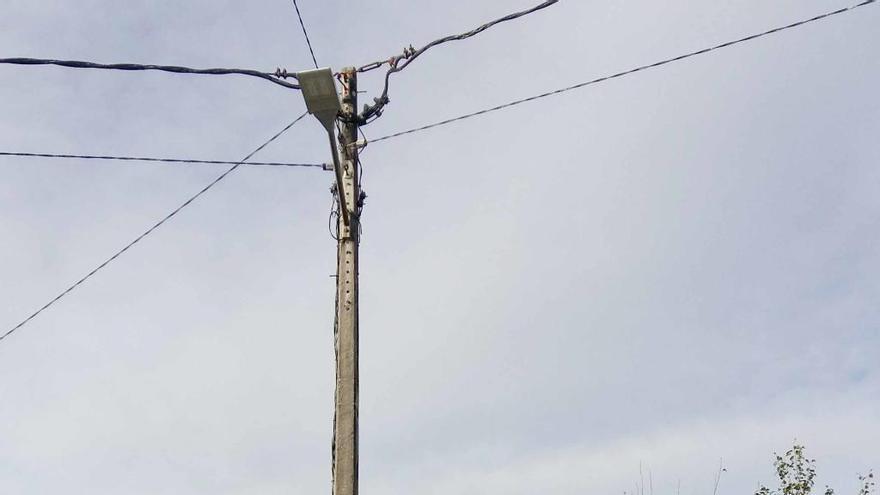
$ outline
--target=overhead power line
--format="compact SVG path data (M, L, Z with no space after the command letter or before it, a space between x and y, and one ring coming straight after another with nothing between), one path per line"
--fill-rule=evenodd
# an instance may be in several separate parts
M122 156L88 155L62 154L38 153L16 152L8 152L0 151L0 156L21 157L33 157L59 159L72 159L95 160L118 161L151 162L197 164L234 165L240 163L233 161L209 160L167 158L140 157ZM244 165L252 166L295 167L303 167L326 168L325 164L303 163L271 162L248 162Z
M556 4L560 0L548 0L532 8L513 13L484 24L470 31L460 34L447 36L433 41L418 49L411 47L405 49L403 53L384 60L371 63L359 68L357 72L365 72L380 68L387 63L390 67L385 75L384 88L381 95L372 106L368 106L361 115L362 124L367 123L371 118L380 116L383 108L390 102L388 97L390 78L393 74L403 70L428 50L439 45L453 41L461 41L474 36L498 24L517 19Z
M722 49L818 21L851 11L876 2L878 0L866 0L858 4L833 11L756 34L674 57L614 74L606 76L530 97L514 101L434 123L384 136L372 140L373 143L407 135L446 125L463 120L497 111L533 101L623 77L676 62Z
M0 58L0 64L27 65L51 65L72 68L116 70L129 71L147 71L151 70L184 74L215 75L243 75L261 78L290 89L300 89L299 85L288 83L282 79L296 76L278 68L275 73L271 73L247 69L231 69L223 68L195 69L187 67L159 65L148 65L125 63L105 64L81 61L26 58Z
M255 155L286 132L308 114L304 113L234 165L216 178L136 238L77 281L63 291L32 314L0 336L0 341L8 337L16 331L26 325L44 311L69 294L101 270L114 261L134 246L159 228L233 172Z
M293 2L298 18L300 24L312 58L314 65L317 70L318 67L318 63L306 28L299 8L297 2L297 0L293 0Z

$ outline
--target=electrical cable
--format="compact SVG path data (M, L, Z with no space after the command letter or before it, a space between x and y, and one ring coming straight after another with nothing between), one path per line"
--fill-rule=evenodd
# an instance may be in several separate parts
M126 63L106 64L82 61L26 58L0 58L0 64L29 65L52 65L71 68L98 69L133 71L142 71L153 70L173 73L209 75L244 75L261 78L290 89L300 89L300 86L281 80L289 77L296 77L294 73L289 73L285 70L277 69L275 73L271 73L247 69L231 69L223 68L195 69L187 67L158 65L147 65Z
M0 336L0 342L28 323L50 307L73 291L101 270L114 261L175 216L181 211L233 172L248 160L286 132L308 114L304 113L250 153L244 158L216 178L136 238L62 292L25 319Z
M545 93L507 103L449 119L388 135L372 140L374 143L438 127L522 104L615 79L682 60L725 48L821 20L840 14L845 13L876 2L878 0L866 0L858 4L840 9L742 38L667 59L611 75L602 77Z
M299 22L301 26L305 39L307 43L310 54L316 69L318 68L318 63L307 31L299 8L297 2L297 0L293 0L294 7L295 7Z
M197 164L233 165L239 163L234 161L208 160L163 158L120 156L90 155L58 154L42 153L11 152L0 151L0 156L21 157L32 157L62 159L103 160L122 161L149 162ZM247 166L299 167L306 167L325 168L324 164L300 163L272 162L247 162Z
M338 333L339 283L337 275L336 280L336 291L334 309L334 324L333 328L334 342L334 349L335 359L338 364L339 356ZM300 11L297 0L293 0L299 22L315 67L317 70L319 67L318 62ZM334 409L332 436L331 439L331 487L335 486L335 469L332 469L336 462L336 413ZM338 219L339 213L339 205L338 201L334 200L328 220L328 225L331 237L338 241L338 236L334 234L332 226L334 213ZM338 366L337 369L337 376L333 383L338 384ZM338 270L339 254L337 249L337 268ZM335 389L334 398L337 392Z
M387 60L379 61L360 67L357 72L367 72L378 68L387 63L391 66L385 75L384 88L380 97L375 99L373 106L367 106L364 111L359 117L360 124L364 125L376 120L372 117L377 117L381 115L382 110L389 102L388 94L391 75L404 69L429 49L448 42L464 40L474 36L498 24L516 19L544 9L558 2L560 0L547 0L542 3L529 9L513 13L484 24L470 31L456 35L451 35L435 40L416 50L411 46L404 50L403 54L394 56Z

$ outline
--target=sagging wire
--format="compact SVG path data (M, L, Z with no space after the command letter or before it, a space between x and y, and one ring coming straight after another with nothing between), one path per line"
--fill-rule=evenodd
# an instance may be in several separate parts
M542 3L529 9L513 13L484 24L470 31L456 35L447 36L433 41L418 49L411 46L404 49L402 54L393 56L386 60L376 61L358 68L356 72L363 73L378 69L387 64L389 68L385 75L384 82L384 87L380 97L375 98L373 105L366 105L362 114L358 116L358 125L367 125L380 117L384 108L390 101L388 96L391 76L396 73L402 71L424 53L434 47L448 42L464 40L474 36L498 24L517 19L556 4L560 0L547 0Z
M338 231L338 220L340 214L338 196L338 188L334 181L330 188L332 199L333 197L328 219L328 229L330 233L330 237L335 241L339 242Z
M357 242L360 243L363 237L363 217L362 215L367 197L368 197L363 188L363 177L364 171L363 162L358 154L357 160L359 171L358 183L359 195L356 202L357 212L357 217L358 233Z
M272 143L289 130L297 123L308 115L306 111L247 155L230 168L210 182L165 216L93 269L23 320L0 336L0 341L5 339L71 293L99 272L112 263L176 216L183 210L195 202L206 193L258 153Z
M72 68L116 70L129 71L148 71L152 70L165 72L185 74L214 75L244 75L261 78L290 89L301 89L299 85L286 82L282 79L292 78L296 79L296 73L290 73L285 69L277 68L274 73L248 69L238 69L218 68L200 69L178 66L119 63L107 64L73 60L41 59L17 57L13 58L0 58L0 64L27 65L51 65Z
M376 138L371 141L375 143L443 126L464 120L513 107L537 100L553 96L635 74L640 72L654 69L688 59L751 41L819 21L857 9L877 2L877 0L864 0L857 4L821 14L785 25L702 49L690 52L613 74L600 77L594 79L525 98L516 100L470 113Z
M192 164L233 165L240 163L236 161L171 158L142 157L128 156L88 155L43 153L18 152L0 151L0 156L13 157L38 158L65 159L91 160L137 162ZM326 168L326 164L308 163L270 162L248 162L243 165L252 166L291 167Z

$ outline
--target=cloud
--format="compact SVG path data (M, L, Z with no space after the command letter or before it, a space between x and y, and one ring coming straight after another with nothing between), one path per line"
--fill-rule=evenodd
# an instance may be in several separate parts
M725 471L721 476L720 493L748 493L762 483L773 487L772 452L786 450L795 441L806 443L809 455L818 458L819 484L827 483L844 492L855 489L855 470L865 471L880 460L871 450L878 438L875 426L880 403L865 404L858 396L876 388L876 384L843 394L830 391L823 399L828 407L807 411L797 410L798 400L790 400L790 406L743 416L720 416L656 429L641 435L624 436L591 444L580 443L568 448L538 450L504 449L504 443L475 445L458 450L454 456L428 457L415 462L404 462L390 475L371 475L364 483L366 489L388 493L410 493L417 490L427 493L520 494L542 493L571 494L588 492L603 493L639 493L639 486L648 494L651 482L657 493L677 493L680 484L682 494L711 492L719 463L723 461ZM589 424L574 420L567 426L572 431L590 428Z
M709 491L719 456L728 468L721 491L747 493L760 481L771 481L770 456L798 437L819 460L821 474L844 493L856 470L876 466L879 362L877 145L876 7L681 64L403 138L372 144L363 152L367 201L361 257L361 463L363 493L555 493L632 491L640 461L652 474L658 495L682 479L682 495ZM333 382L332 314L335 246L327 230L332 173L244 167L0 347L0 493L252 494L328 491ZM618 71L826 11L820 0L716 4L677 1L663 3L562 2L538 15L431 53L396 78L385 117L363 130L375 137ZM0 149L237 159L302 112L302 96L256 80L0 67ZM212 167L12 160L0 159L0 320L12 326L220 174ZM12 55L293 70L311 63L290 2L60 2L9 2L0 21L0 45ZM376 60L438 35L462 29L512 9L511 2L438 1L300 2L320 61L336 68ZM258 157L276 161L327 161L326 140L316 122L304 121ZM377 71L361 76L362 103L370 101L382 79Z

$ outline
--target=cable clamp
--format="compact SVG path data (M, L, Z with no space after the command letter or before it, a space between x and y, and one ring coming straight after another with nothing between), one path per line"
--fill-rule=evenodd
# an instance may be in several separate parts
M366 139L362 139L357 141L353 143L350 143L345 147L350 150L354 149L361 150L367 147L369 143L370 142Z
M357 71L361 73L370 71L379 68L387 62L385 61L379 61L369 64L365 65L359 68L358 69Z

